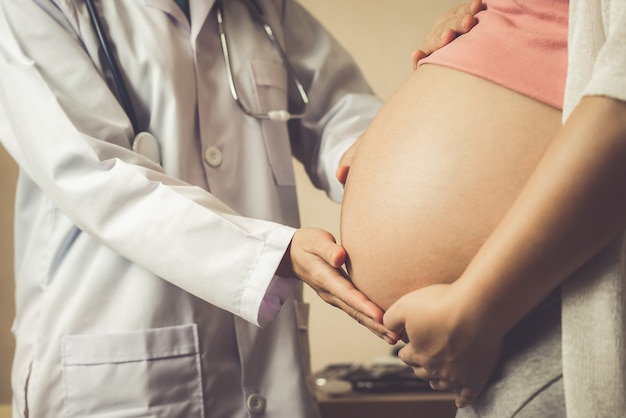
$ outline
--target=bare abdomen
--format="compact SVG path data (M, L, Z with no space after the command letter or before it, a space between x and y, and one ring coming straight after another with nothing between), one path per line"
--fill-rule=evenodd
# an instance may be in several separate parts
M480 78L439 66L425 65L409 77L388 101L360 141L346 184L341 217L341 241L349 255L348 270L356 286L381 307L386 308L404 293L429 284L454 281L511 205L560 125L560 111Z

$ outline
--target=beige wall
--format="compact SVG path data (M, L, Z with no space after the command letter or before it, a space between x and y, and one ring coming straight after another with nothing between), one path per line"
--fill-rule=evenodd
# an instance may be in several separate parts
M459 4L462 0L440 0L436 1L420 0L301 0L302 4L309 9L348 50L357 62L376 93L386 99L411 71L411 52L418 47L435 19L454 5ZM345 362L366 362L376 357L388 355L392 348L358 325L342 312L324 303L308 288L304 296L311 304L311 336L312 368L317 370L330 363ZM311 186L301 167L296 165L303 226L323 227L338 236L339 206L324 198L324 194Z
M430 2L426 0L302 0L303 4L325 24L328 28L353 55L377 94L385 99L409 73L411 67L410 52L419 45L431 23L437 16L461 0L441 0ZM389 354L390 348L338 310L324 304L310 291L304 296L312 303L311 330L312 358L313 368L318 369L329 363L352 361L367 361L374 357ZM16 173L14 165L4 150L0 148L0 404L10 401L9 376L13 339L9 331L13 316L12 227L13 192ZM339 206L326 199L324 195L313 188L304 176L301 167L296 165L303 224L309 226L324 227L338 236Z
M15 184L17 173L16 166L4 149L0 145L0 404L10 402L10 392L9 379L12 355L14 347L14 341L10 329L13 318L14 307L13 290L13 231L12 220Z

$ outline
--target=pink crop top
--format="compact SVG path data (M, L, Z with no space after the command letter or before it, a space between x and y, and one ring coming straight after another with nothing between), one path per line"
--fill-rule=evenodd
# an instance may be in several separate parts
M481 77L562 110L567 66L567 42L568 0L484 0L485 9L477 14L479 23L468 33L458 37L455 41L422 60L419 64L436 64L455 69Z

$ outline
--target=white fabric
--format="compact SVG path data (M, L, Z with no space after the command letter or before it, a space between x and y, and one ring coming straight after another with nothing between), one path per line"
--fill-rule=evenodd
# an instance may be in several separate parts
M0 0L0 140L20 166L16 213L16 351L12 377L14 412L20 418L27 408L30 417L118 416L247 417L246 398L256 394L266 399L265 417L317 417L307 373L306 306L290 297L270 327L255 326L269 284L299 221L291 159L293 153L303 161L314 183L339 200L342 190L333 173L341 154L365 128L380 106L348 55L299 5L289 0L260 0L264 11L310 96L311 107L301 123L261 122L244 115L229 95L212 0L191 0L191 24L172 0L109 0L96 2L117 52L141 126L159 139L162 167L130 151L131 124L100 73L110 77L82 0ZM242 98L252 106L284 107L286 103L287 79L284 66L241 0L223 1L234 72ZM211 166L203 157L209 148L221 152L221 166ZM184 359L171 363L178 354Z
M563 341L563 374L568 418L613 418L626 414L626 374L625 361L626 339L625 283L626 277L625 264L626 250L623 236L606 249L567 281L563 287L562 329ZM570 5L570 24L568 77L563 117L567 118L583 95L602 95L626 101L626 0L571 0Z

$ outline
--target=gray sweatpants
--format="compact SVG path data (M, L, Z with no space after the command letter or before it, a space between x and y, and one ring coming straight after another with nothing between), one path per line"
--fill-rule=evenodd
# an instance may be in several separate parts
M562 376L560 299L555 295L515 327L506 337L502 358L493 378L479 398L472 405L457 411L456 418L566 418Z

